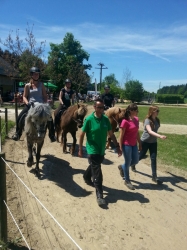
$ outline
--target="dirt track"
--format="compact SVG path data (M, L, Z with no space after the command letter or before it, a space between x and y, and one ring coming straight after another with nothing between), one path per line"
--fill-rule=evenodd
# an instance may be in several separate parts
M118 172L117 166L123 162L123 158L118 158L116 154L111 150L107 150L104 163L102 166L104 179L104 195L108 205L103 209L99 207L96 202L95 193L94 189L84 183L82 175L87 166L86 152L83 158L73 157L69 154L62 154L62 149L59 143L50 143L46 136L44 147L42 149L42 157L40 162L41 174L41 180L37 179L26 165L27 157L26 141L23 134L21 141L16 142L10 139L6 143L2 150L6 153L6 160L19 176L77 243L81 248L90 250L97 249L116 249L120 250L127 249L129 250L134 249L143 250L148 249L155 249L186 250L187 246L187 237L186 226L187 222L186 211L187 173L175 170L169 167L171 173L158 171L158 174L164 182L163 186L152 185L150 167L145 164L143 160L137 165L138 173L130 173L132 181L137 190L129 192ZM28 242L32 249L38 250L59 249L78 249L46 212L28 192L7 167L7 190L8 204ZM14 238L20 236L9 215L9 237ZM68 137L69 144L73 140Z

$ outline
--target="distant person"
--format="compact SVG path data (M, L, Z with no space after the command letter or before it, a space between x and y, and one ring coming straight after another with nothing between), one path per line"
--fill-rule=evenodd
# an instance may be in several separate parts
M84 122L82 129L82 133L80 134L79 147L79 151L78 153L79 157L83 157L83 151L82 147L85 134L86 134L87 138L86 146L88 158L89 165L87 169L84 173L83 177L85 181L88 185L95 185L96 192L97 202L99 206L105 205L106 203L103 197L103 186L102 188L103 177L101 168L101 164L104 159L105 150L107 135L109 134L115 145L117 150L118 156L121 156L122 153L117 142L116 138L111 129L111 125L108 117L103 114L104 104L102 99L99 98L94 101L94 107L95 111L91 115L87 116Z
M109 85L105 85L104 88L104 92L105 90L104 95L103 93L101 97L104 103L105 109L106 110L111 107L114 107L115 106L115 102L114 97L110 92L110 87Z
M56 110L55 123L55 128L58 123L59 123L61 115L67 108L71 106L71 104L74 104L74 100L76 93L75 91L71 89L71 81L70 79L66 79L64 88L62 88L59 94L59 102L60 102L59 106Z
M159 111L159 107L157 106L150 106L148 113L144 121L144 129L143 133L141 137L141 141L142 149L139 154L139 160L143 159L145 156L148 150L149 150L151 162L152 176L152 181L157 184L162 184L162 181L158 179L157 174L157 160L156 162L157 154L157 138L164 140L167 138L165 135L161 135L157 133L158 130L160 126L160 121L158 117ZM135 166L134 167L133 163L131 167L133 171L136 171Z
M141 147L139 132L139 120L137 116L138 110L138 108L136 104L132 103L126 109L124 118L121 123L120 128L120 134L119 141L120 149L122 150L125 162L124 163L124 164L118 166L119 171L120 169L120 174L123 178L123 175L125 180L125 184L129 189L133 190L135 189L133 185L131 183L129 173L129 168L130 166L138 163L139 159L137 143L139 144L139 149L140 151Z
M36 67L32 67L30 70L30 75L31 77L30 82L25 85L24 90L23 96L23 100L26 106L25 107L20 113L16 122L16 132L13 136L12 139L16 141L18 141L19 140L21 136L23 131L23 127L20 127L19 124L21 117L28 112L28 111L35 102L40 103L47 103L47 94L43 83L39 81L40 75L40 69ZM47 125L49 132L49 137L52 143L56 141L54 127L53 120L51 116L51 121L48 121Z

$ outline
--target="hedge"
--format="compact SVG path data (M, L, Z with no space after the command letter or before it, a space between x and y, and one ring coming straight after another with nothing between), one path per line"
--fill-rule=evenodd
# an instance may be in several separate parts
M183 104L184 102L184 97L183 95L167 94L157 94L156 97L156 102L162 103L173 104L179 104L177 103Z

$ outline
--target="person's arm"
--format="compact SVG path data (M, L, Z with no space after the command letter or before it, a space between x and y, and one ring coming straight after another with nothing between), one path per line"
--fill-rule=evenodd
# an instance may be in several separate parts
M74 104L75 92L72 96L72 105L74 105Z
M43 102L46 103L47 103L47 95L45 87L43 83L42 84L42 92Z
M120 148L122 151L123 141L123 140L125 132L125 128L121 128L120 130L119 143Z
M82 131L80 135L79 142L79 147L78 156L81 157L83 156L83 149L82 149L84 137L85 136L85 132Z
M63 105L63 101L62 100L63 94L62 89L59 94L59 100L62 105Z
M29 101L28 102L29 88L29 84L26 84L24 88L23 98L23 102L27 105L28 105Z
M148 124L147 123L146 128L149 134L158 138L162 139L166 139L167 137L165 135L161 135L153 131L152 130L150 125Z
M113 95L112 105L114 108L115 104L115 100Z
M143 150L142 149L142 147L141 143L139 131L137 133L137 139L139 146L139 151Z
M112 141L113 141L118 153L118 156L121 156L122 155L122 151L119 145L119 143L118 143L116 138L113 132L111 131L113 130L109 130L108 133L108 134L110 137Z

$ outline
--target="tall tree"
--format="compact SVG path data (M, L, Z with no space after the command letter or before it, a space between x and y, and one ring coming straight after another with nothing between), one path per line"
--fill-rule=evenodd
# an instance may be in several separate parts
M144 91L142 83L141 83L137 80L130 80L132 81L128 81L125 85L125 95L127 99L132 101L133 102L140 102L142 99L144 95Z
M131 72L127 66L126 68L123 72L122 81L121 87L122 85L125 89L125 84L129 81L133 80L133 78L131 74Z
M115 74L111 74L107 76L104 78L102 85L103 85L103 86L107 84L108 85L114 84L113 85L118 87L119 86L119 82L117 80L115 76Z
M13 56L7 56L6 60L13 65L15 69L19 71L21 73L21 77L23 77L23 81L27 79L29 75L29 69L33 66L38 66L42 67L41 69L42 71L45 65L44 62L43 64L41 58L45 49L45 41L40 42L40 44L37 43L35 37L33 33L33 29L34 25L33 24L30 28L29 24L27 24L26 32L26 36L24 40L20 38L19 31L19 29L16 30L16 34L14 39L13 36L13 31L10 32L4 42L0 37L0 43L7 48L7 51Z
M77 41L74 37L72 33L67 33L64 38L62 43L60 44L55 44L51 43L50 45L51 51L49 52L47 72L50 74L52 80L56 81L57 86L59 86L59 88L64 84L64 80L68 77L72 80L73 84L76 88L78 90L82 89L86 87L90 80L90 77L86 71L87 70L91 69L91 65L89 64L84 64L85 59L87 62L89 58L89 54L82 48L82 46L79 41Z

